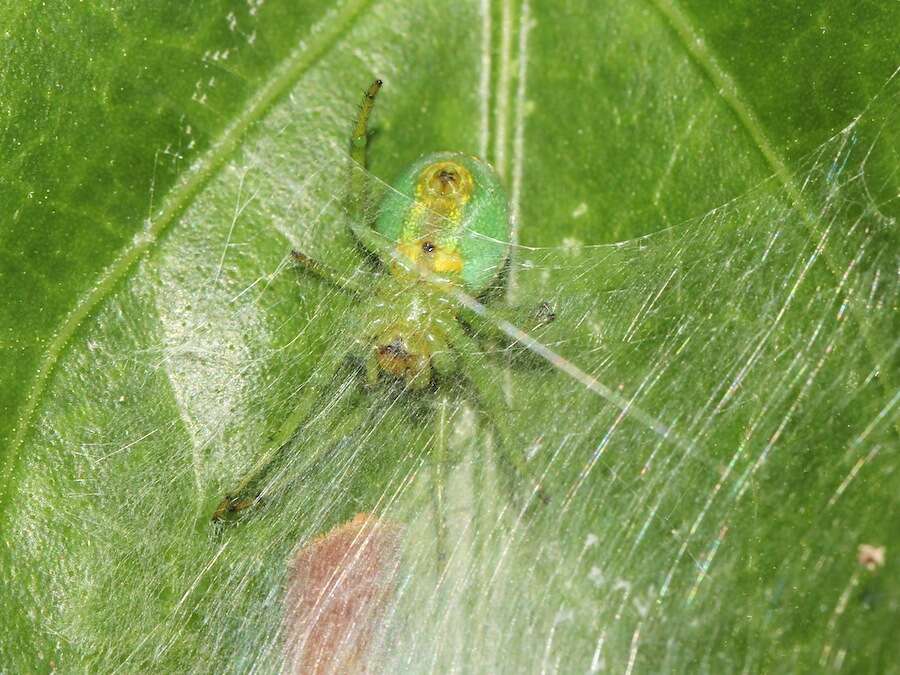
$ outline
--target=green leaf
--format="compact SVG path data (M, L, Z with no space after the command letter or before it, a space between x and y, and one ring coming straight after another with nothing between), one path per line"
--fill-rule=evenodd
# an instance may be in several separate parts
M3 370L0 374L0 573L3 577L0 668L12 671L235 671L279 669L288 633L283 604L293 552L364 510L403 531L390 609L360 629L380 635L365 657L384 670L823 671L883 672L896 667L899 583L894 572L898 521L897 304L898 85L894 44L899 10L882 3L605 3L302 3L252 1L52 7L26 1L0 11L6 33L0 69L0 137L6 161L0 188ZM514 445L551 501L532 505L526 476L509 476L494 430L500 423L462 378L413 399L384 386L370 392L337 345L361 335L358 304L289 265L291 246L349 272L357 266L344 207L348 174L347 139L362 90L376 75L386 81L374 115L368 179L380 190L422 153L451 148L487 157L497 167L511 196L516 244L504 286L484 298L489 307L553 305L557 319L534 335L559 357L552 364L486 337L467 361L505 389ZM294 454L275 469L263 503L226 528L209 525L209 508L250 468L315 374L337 359L342 364L293 442Z

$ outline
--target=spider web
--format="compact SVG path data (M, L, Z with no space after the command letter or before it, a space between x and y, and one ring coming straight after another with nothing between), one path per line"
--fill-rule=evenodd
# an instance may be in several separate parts
M364 332L358 302L310 275L296 275L286 254L292 245L367 284L373 272L355 254L344 197L334 173L346 161L341 144L306 148L302 159L281 156L279 134L303 134L292 106L275 110L235 162L197 199L174 232L85 331L88 351L68 356L39 426L35 445L66 459L63 465L26 468L22 504L7 535L23 543L18 554L26 571L56 538L65 539L65 555L45 563L54 584L40 589L14 573L12 582L45 599L38 620L61 650L72 650L103 670L271 671L279 669L290 630L282 620L290 559L298 548L365 511L403 531L390 605L377 623L349 627L375 636L368 659L385 671L452 670L761 670L774 665L771 635L779 636L778 670L859 665L887 646L896 624L896 587L857 563L858 546L885 544L898 530L895 513L879 515L885 504L895 504L897 428L897 265L893 222L881 214L865 183L868 148L857 143L856 122L821 146L786 187L775 179L693 221L615 245L514 246L512 262L484 306L549 302L558 318L534 336L537 355L473 327L482 351L473 359L504 387L516 447L551 500L538 506L526 486L505 474L489 416L463 380L413 400L387 385L368 392L345 349ZM263 504L230 528L210 528L208 510L244 473L291 410L316 370L333 363L338 371L291 443L295 451L272 469ZM200 270L209 283L200 289L184 282ZM69 495L63 508L48 506L59 492ZM374 196L389 187L367 175Z

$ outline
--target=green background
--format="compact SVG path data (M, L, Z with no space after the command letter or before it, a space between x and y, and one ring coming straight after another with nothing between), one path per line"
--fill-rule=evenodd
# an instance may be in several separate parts
M278 592L291 548L362 510L376 510L409 526L403 594L386 630L398 637L393 666L425 648L438 662L491 670L612 668L886 672L898 663L898 522L896 255L898 156L896 31L900 10L887 3L403 3L266 2L17 4L0 9L0 142L4 159L0 184L0 350L0 571L4 580L0 663L10 669L241 670L278 663ZM544 340L578 366L678 432L667 440L551 368L505 366L507 352L477 355L506 385L523 443L539 447L533 462L554 497L545 511L520 518L509 491L496 490L484 424L459 435L447 510L458 552L446 581L435 582L430 503L432 429L408 403L354 389L354 372L324 395L335 402L299 442L298 463L284 474L305 479L304 488L222 535L196 525L197 510L241 474L313 369L332 354L333 335L351 335L352 306L317 282L287 273L284 254L294 244L345 269L350 263L341 196L346 186L345 142L361 91L375 75L386 80L375 118L369 171L388 183L422 153L448 148L487 156L508 186L521 249L514 250L508 298L517 303L552 299L559 316ZM857 545L887 545L887 565L871 574L856 562ZM449 404L459 419L469 414L456 388Z

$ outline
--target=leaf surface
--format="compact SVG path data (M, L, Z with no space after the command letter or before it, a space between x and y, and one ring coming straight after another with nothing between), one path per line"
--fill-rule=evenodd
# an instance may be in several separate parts
M282 601L292 553L362 511L402 524L405 535L394 602L370 658L385 669L571 670L889 670L897 660L898 583L892 560L898 533L897 387L897 64L892 58L897 11L881 3L828 3L779 9L752 3L460 3L268 2L40 8L25 3L1 11L8 34L0 74L0 137L7 160L0 195L6 217L0 243L2 350L0 566L4 580L0 661L11 670L276 670L282 661ZM369 181L380 190L421 154L442 149L465 150L494 162L508 189L514 218L512 263L488 307L553 305L557 321L534 334L568 364L559 369L486 338L467 360L511 402L512 444L551 500L535 507L526 477L509 475L491 416L466 376L414 401L386 387L368 391L343 349L362 334L359 305L316 279L292 271L287 254L293 246L347 272L358 268L346 216L347 139L362 89L377 75L386 81L374 117ZM288 462L277 467L264 503L231 527L212 529L203 514L251 466L315 375L338 363ZM885 566L860 564L859 546L886 547Z

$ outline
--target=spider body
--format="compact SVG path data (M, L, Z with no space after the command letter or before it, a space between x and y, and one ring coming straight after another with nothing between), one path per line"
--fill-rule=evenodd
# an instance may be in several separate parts
M408 168L385 198L374 226L375 231L393 244L393 260L385 260L391 276L383 277L375 295L369 320L371 349L366 361L367 379L371 385L377 381L380 371L403 380L409 389L422 389L430 384L433 374L444 375L451 373L456 363L450 352L457 314L456 307L439 287L443 284L457 285L474 294L481 293L497 275L507 257L509 229L506 199L494 169L480 159L460 153L445 152L424 156ZM438 284L421 273L439 276Z
M422 156L401 175L393 189L388 191L373 222L368 218L365 168L369 117L382 82L377 79L367 90L351 139L351 229L361 247L376 257L380 268L373 283L362 285L298 251L291 252L299 267L358 297L362 322L348 349L363 357L368 385L375 386L383 375L401 382L407 390L421 391L440 378L458 374L475 387L479 403L491 412L505 463L519 476L525 475L524 458L510 446L511 433L505 399L497 378L476 359L481 347L459 321L462 308L454 298L454 291L476 296L483 294L499 276L508 256L510 229L507 199L496 173L488 163L464 153L446 152ZM313 372L294 410L270 440L268 448L238 486L219 502L212 519L217 521L256 502L264 489L263 481L271 464L291 447L289 442L312 410L321 389L327 387L337 369L333 359ZM435 444L442 449L444 442L440 435ZM532 493L544 498L538 485Z

